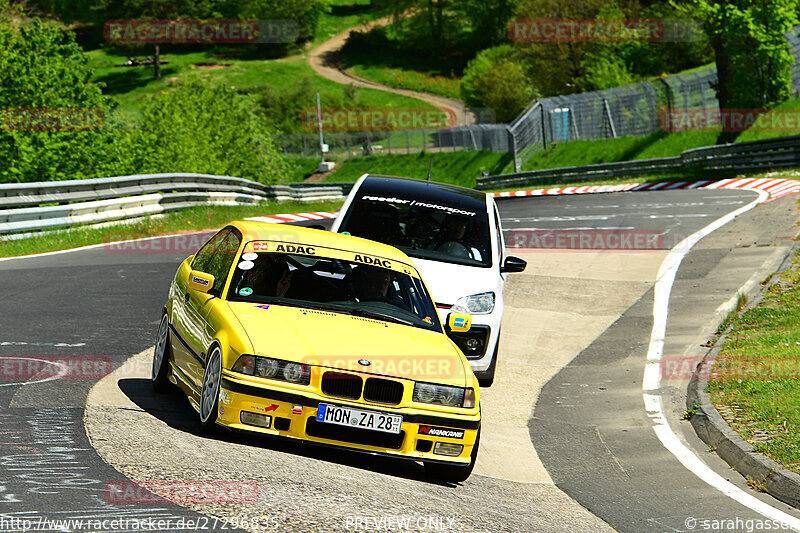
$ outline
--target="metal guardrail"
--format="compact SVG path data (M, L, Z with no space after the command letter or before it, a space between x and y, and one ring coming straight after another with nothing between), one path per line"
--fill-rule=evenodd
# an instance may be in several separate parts
M49 182L0 184L0 235L71 227L77 225L100 223L136 218L199 205L237 205L256 204L263 201L316 201L342 199L352 187L351 183L267 185L241 178L200 174L177 173Z
M680 156L665 158L640 160L539 170L478 178L476 188L482 190L493 188L520 187L553 182L561 182L624 177L628 176L685 173L695 174L704 177L729 177L736 174L749 173L779 168L800 167L800 136L792 136L779 138L697 148L684 151Z

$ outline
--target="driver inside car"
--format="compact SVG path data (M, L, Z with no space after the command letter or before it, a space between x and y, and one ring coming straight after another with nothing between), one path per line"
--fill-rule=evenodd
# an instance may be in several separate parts
M388 270L369 266L360 266L352 272L352 284L354 294L359 301L388 301L387 296L390 280L390 274Z
M472 256L469 249L462 241L466 233L468 222L465 218L452 215L448 215L445 219L443 226L442 234L435 246L436 251L441 251L452 256L470 259Z

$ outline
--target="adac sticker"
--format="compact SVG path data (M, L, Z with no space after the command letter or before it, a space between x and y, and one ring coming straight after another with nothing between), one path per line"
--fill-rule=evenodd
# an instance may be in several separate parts
M239 294L242 296L249 296L253 293L253 289L248 287L243 287L245 288L240 289Z
M418 434L421 434L433 437L437 437L457 439L463 439L465 431L461 430L430 426L424 425L419 426Z

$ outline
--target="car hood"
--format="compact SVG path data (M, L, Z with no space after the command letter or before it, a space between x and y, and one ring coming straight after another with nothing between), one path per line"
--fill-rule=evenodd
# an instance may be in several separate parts
M453 305L460 297L498 290L498 279L499 275L494 268L482 268L455 264L412 257L412 261L421 274L432 297L437 304Z
M255 354L332 368L378 374L463 387L467 385L470 368L463 356L444 334L413 327L338 313L271 304L267 305L239 302L227 302L231 309L246 331L253 346ZM364 367L358 360L368 360L371 364Z

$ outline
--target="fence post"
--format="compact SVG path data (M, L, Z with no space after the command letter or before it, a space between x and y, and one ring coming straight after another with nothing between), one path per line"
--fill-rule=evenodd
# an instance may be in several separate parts
M606 114L611 130L613 138L617 137L615 126L611 114L608 102L608 100L604 98L603 101Z
M282 137L283 149L285 158L289 159L288 158L288 153L286 140L286 136L287 135L283 134L280 136Z
M307 157L306 153L307 151L307 143L305 134L301 134L303 142L303 157Z
M410 154L410 144L409 131L407 130L405 130L406 143L407 149L407 154Z
M672 94L670 85L666 81L664 78L658 78L659 81L664 85L666 89L667 111L666 119L665 121L667 125L667 131L673 132L672 110L673 110Z
M516 139L511 126L507 130L509 138L509 144L510 150L513 160L515 173L521 172L521 162L518 156L517 150Z
M346 131L344 134L347 153L347 159L350 159L351 157L350 145L349 140L348 134Z
M540 104L540 108L541 128L542 138L543 150L547 148L546 133L545 117L545 113L544 106Z
M389 155L391 155L391 129L387 134L387 150Z

